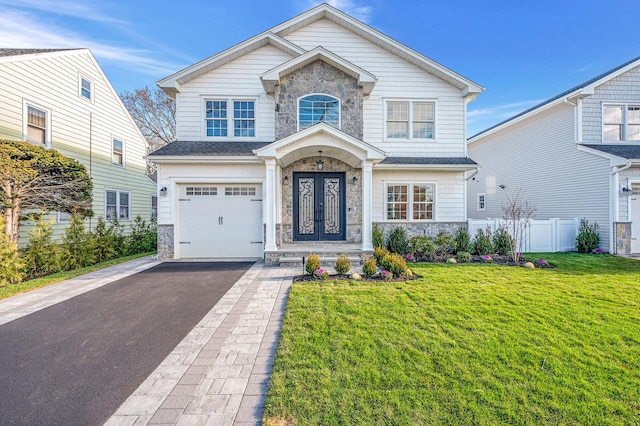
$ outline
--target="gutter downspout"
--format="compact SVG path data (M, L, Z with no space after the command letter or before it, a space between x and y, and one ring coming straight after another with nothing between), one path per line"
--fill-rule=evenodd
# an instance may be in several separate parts
M612 219L612 231L610 234L610 251L617 255L617 245L615 239L616 230L615 225L619 218L619 196L618 194L619 178L618 174L632 166L631 160L627 160L626 164L622 166L613 166L613 170L610 174L611 178L611 191L610 216Z

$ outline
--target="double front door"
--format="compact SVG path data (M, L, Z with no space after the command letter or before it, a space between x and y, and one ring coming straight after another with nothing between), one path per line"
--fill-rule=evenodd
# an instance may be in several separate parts
M300 241L316 241L345 240L346 220L345 197L345 173L326 173L322 172L316 173L301 172L293 174L294 187L293 192L293 213L294 239Z

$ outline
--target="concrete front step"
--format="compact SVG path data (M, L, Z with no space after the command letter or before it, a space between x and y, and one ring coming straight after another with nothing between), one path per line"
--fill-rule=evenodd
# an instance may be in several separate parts
M279 257L279 264L281 267L296 266L302 266L306 263L307 256L288 256L284 257ZM321 266L332 267L336 264L338 257L326 257L320 256L320 262ZM352 266L360 266L364 261L358 256L348 256L349 264Z

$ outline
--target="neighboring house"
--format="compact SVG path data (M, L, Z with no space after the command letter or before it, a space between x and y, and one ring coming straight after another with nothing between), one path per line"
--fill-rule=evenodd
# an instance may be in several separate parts
M483 88L325 3L288 21L157 82L177 103L177 140L148 156L158 165L159 205L159 254L161 258L265 258L266 263L277 263L283 257L305 256L311 252L335 256L340 253L361 257L372 252L372 224L378 223L387 233L391 227L405 226L411 234L432 234L466 225L466 178L478 165L467 156L465 121L467 105Z
M137 215L150 220L157 192L155 183L146 176L146 143L144 138L92 54L88 49L14 49L0 48L0 139L27 141L59 152L82 163L93 180L93 218L86 220L89 228L95 227L99 215L108 220L116 217L127 229ZM69 215L58 213L56 218L55 235L59 236L68 225ZM21 228L21 243L25 242L27 227Z
M640 252L640 58L637 58L573 88L470 138L468 145L470 154L482 167L468 187L468 213L470 218L502 217L502 207L506 195L521 191L525 198L537 205L535 219L566 218L585 218L599 225L601 247L612 253L627 254Z

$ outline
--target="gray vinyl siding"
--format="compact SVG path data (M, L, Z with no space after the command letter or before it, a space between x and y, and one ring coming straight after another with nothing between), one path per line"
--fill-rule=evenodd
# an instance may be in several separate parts
M500 218L504 216L502 208L506 201L506 195L521 191L525 198L536 205L535 219L566 218L587 218L590 222L597 221L600 226L601 247L608 249L610 230L612 222L609 217L610 205L609 199L610 171L608 160L579 151L575 142L575 111L573 105L561 104L549 110L537 114L502 130L475 141L469 145L469 156L482 166L478 175L468 183L467 211L470 218ZM477 211L477 196L484 192L486 199L486 211ZM502 190L499 185L506 185Z

